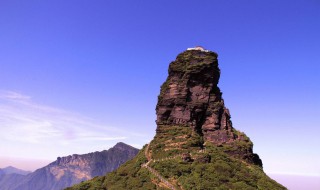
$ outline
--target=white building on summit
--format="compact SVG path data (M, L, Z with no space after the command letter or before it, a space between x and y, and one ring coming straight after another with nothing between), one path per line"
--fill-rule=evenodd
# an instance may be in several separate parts
M190 50L199 50L204 52L208 52L210 51L205 49L201 46L196 46L193 48L187 48L188 52Z

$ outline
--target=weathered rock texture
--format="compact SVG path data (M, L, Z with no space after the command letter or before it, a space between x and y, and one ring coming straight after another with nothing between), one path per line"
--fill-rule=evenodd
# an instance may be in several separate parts
M119 143L108 150L81 155L76 154L65 157L58 157L57 160L44 167L37 170L27 175L11 174L0 176L0 190L60 190L67 187L85 180L88 180L96 176L101 176L118 168L119 166L135 156L139 150L123 143Z
M237 131L232 127L231 116L229 111L225 106L221 91L217 85L220 77L220 70L218 66L218 55L212 51L207 52L195 50L190 51L186 51L178 55L175 61L171 62L169 68L169 75L167 79L161 87L161 92L158 98L158 103L156 107L158 132L164 126L186 126L190 127L203 138L204 146L206 142L210 142L220 146L227 145L233 145L232 150L226 151L231 154L239 156L249 162L262 166L262 162L257 155L252 153L252 143L244 134ZM235 148L241 143L248 146Z

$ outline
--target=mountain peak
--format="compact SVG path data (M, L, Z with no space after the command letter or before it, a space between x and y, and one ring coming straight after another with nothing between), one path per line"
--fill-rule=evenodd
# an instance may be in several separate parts
M156 121L157 127L153 140L142 149L135 158L127 162L115 171L105 176L85 182L68 189L72 190L93 189L115 189L119 190L132 189L142 190L147 189L169 189L176 190L205 189L209 190L218 189L244 189L248 190L263 189L285 190L286 188L269 178L263 171L262 162L257 154L252 151L253 144L245 134L236 130L232 125L230 111L225 107L221 92L218 86L220 71L218 64L217 54L203 48L189 49L179 54L175 60L170 63L167 78L161 87L156 108L157 117Z
M68 156L62 157L58 157L56 161L51 163L50 165L57 165L66 166L77 165L79 161L80 162L93 162L93 159L106 159L101 156L105 156L112 153L109 152L114 152L112 151L116 149L120 152L128 152L128 156L129 154L132 158L138 151L138 149L126 144L122 142L119 142L111 148L107 150L91 152L91 153L79 155L80 154L73 154Z
M210 51L192 51L188 50L179 54L175 61L171 62L169 66L169 75L161 87L158 103L156 107L157 119L157 131L156 138L159 133L168 140L163 145L166 153L173 152L188 152L190 148L199 150L204 149L207 143L212 143L216 145L223 146L227 148L230 155L236 156L248 162L262 166L262 163L258 155L252 153L252 147L253 145L246 135L234 129L232 125L230 111L225 107L221 92L218 86L220 75L220 70L218 64L217 53ZM173 131L181 130L173 136ZM151 149L158 145L151 144ZM241 143L242 149L238 148ZM174 140L169 140L174 137Z
M1 169L10 169L8 170L14 169L18 169L12 166L8 166L6 167Z
M132 149L133 147L129 145L122 142L118 142L117 144L113 146L113 148L122 149Z

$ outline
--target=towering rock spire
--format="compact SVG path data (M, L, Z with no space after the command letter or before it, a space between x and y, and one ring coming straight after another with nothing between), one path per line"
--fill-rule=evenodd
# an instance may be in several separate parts
M189 127L201 137L203 142L199 144L200 149L205 146L206 142L210 142L220 146L237 145L240 141L245 142L247 146L232 150L227 150L230 154L239 156L248 161L256 164L262 166L262 163L258 156L252 153L252 143L244 134L237 131L232 127L231 117L229 110L225 107L221 92L218 86L220 75L220 70L218 66L218 56L216 52L192 49L183 52L177 56L176 60L170 63L169 70L169 74L166 80L162 85L156 108L157 118L157 131L161 131L161 127L174 126Z

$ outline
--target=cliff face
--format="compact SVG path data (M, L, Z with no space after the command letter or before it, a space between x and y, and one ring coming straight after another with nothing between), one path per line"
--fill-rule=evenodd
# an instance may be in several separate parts
M113 148L99 152L95 152L87 154L81 155L76 154L62 158L58 157L56 161L47 166L50 167L50 171L55 177L57 179L61 178L63 175L70 176L69 178L74 178L74 181L81 181L90 179L96 176L104 175L105 173L110 172L118 168L121 164L134 157L138 153L138 149L132 147L123 143L117 143Z
M171 62L169 66L169 75L163 85L161 86L161 90L156 108L157 118L157 131L162 131L162 127L173 126L190 127L198 136L202 138L198 145L201 149L205 148L206 142L210 142L216 145L230 147L226 151L231 155L238 156L246 161L257 165L262 166L262 163L258 156L252 152L252 143L244 134L237 131L232 127L231 116L229 110L225 107L221 92L218 86L220 75L220 70L218 66L218 55L213 52L208 52L196 50L186 51L178 55L175 61ZM246 146L238 147L240 144ZM175 150L179 147L174 146Z
M101 176L118 168L121 164L134 157L138 153L138 149L132 147L123 143L119 143L108 150L81 155L76 154L65 157L58 157L57 160L51 163L47 166L39 169L32 173L25 176L17 175L12 175L2 179L0 179L0 189L3 190L59 190L85 180L88 180L96 176Z
M157 124L159 128L163 125L186 125L193 128L195 131L204 136L204 139L219 144L234 141L237 137L232 131L232 124L231 124L229 111L224 106L220 90L217 86L220 75L220 70L218 66L217 54L213 52L193 51L186 51L180 54L179 54L176 60L169 65L169 76L161 88L161 92L156 109L157 113Z
M197 190L203 189L210 190L218 189L225 190L234 189L257 190L282 190L287 189L271 179L263 172L262 163L258 155L254 154L252 150L253 144L245 134L233 128L229 110L225 107L221 92L217 85L220 77L220 70L218 66L217 53L203 50L200 46L181 53L169 66L168 77L161 87L156 108L157 120L157 126L156 133L152 141L139 152L136 157L109 174L105 176L98 177L74 186L67 190L99 189L110 190L125 190L129 189L142 190L148 189Z

